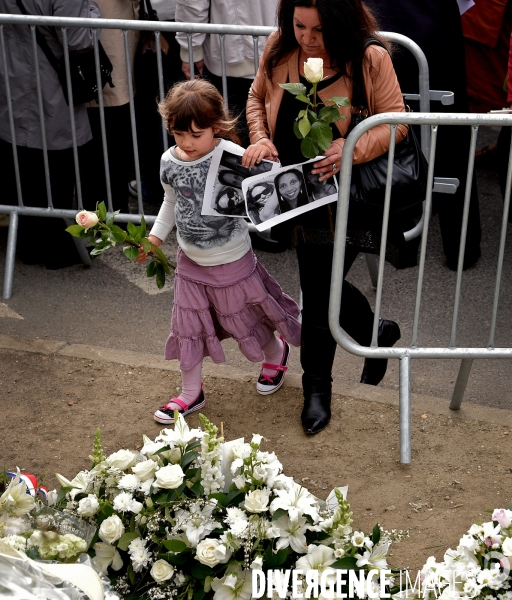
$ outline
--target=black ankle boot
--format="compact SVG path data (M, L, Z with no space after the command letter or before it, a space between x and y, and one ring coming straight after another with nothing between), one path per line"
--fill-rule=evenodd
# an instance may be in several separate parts
M303 381L304 405L301 415L301 420L305 433L310 435L315 434L326 428L330 421L331 417L331 378L322 378L310 376L304 374L302 379Z
M366 358L360 382L362 383L376 386L381 382L385 375L387 369L388 359L375 359ZM378 334L378 347L391 347L401 338L400 328L396 322L389 320L381 319L379 323Z

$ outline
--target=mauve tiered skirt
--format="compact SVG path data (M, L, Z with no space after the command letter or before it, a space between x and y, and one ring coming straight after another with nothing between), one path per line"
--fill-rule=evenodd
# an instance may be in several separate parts
M275 330L294 346L300 346L301 326L297 320L300 310L292 298L285 294L277 282L258 261L251 250L235 262L214 266L202 266L189 259L182 250L178 249L174 288L174 302L171 329L165 348L165 359L179 359L181 369L188 370L208 356L216 363L225 362L225 357L220 341L227 338L234 338L245 357L256 363L263 360L262 349L269 343Z

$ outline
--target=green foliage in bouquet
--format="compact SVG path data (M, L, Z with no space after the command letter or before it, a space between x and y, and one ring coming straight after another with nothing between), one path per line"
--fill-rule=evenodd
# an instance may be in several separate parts
M129 260L134 260L138 257L140 248L151 256L151 261L146 268L147 277L156 277L156 284L160 290L165 284L166 274L170 275L175 266L167 260L166 256L159 247L151 243L146 236L146 222L142 215L141 220L141 225L137 226L132 223L128 222L126 231L114 223L115 218L119 210L108 216L105 202L100 202L96 211L80 211L76 217L77 224L67 227L66 231L75 237L88 239L93 248L90 252L91 256L97 256L120 243L124 244L123 253Z
M282 88L290 92L300 101L307 105L305 109L300 110L294 124L294 132L297 138L302 140L301 145L301 153L308 159L314 158L327 150L333 141L333 134L329 125L341 119L346 119L346 115L340 114L338 108L351 105L347 97L336 96L329 99L319 108L322 103L318 103L317 96L317 84L323 80L323 60L319 58L310 58L304 64L305 79L313 85L308 94L305 84L299 83L278 84Z

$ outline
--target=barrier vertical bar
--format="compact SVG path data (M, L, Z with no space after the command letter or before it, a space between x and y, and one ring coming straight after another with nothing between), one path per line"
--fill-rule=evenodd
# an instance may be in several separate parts
M107 145L106 127L105 120L103 94L103 89L101 85L101 72L99 56L98 39L98 29L93 29L94 50L96 75L98 86L98 100L102 145L103 153L106 191L107 195L107 204L109 212L113 212L112 197L110 177L109 161Z
M471 141L469 153L469 157L466 186L464 204L463 215L460 238L458 263L456 285L454 307L451 332L450 345L452 348L456 346L456 339L461 288L463 263L465 251L466 240L469 210L473 175L474 162L478 129L478 126L472 126L471 135Z
M507 172L502 223L497 267L495 288L491 320L490 332L488 344L488 348L494 348L495 344L495 334L497 314L504 258L504 254L508 225L508 219L510 208L510 204L512 181L512 136L509 151L509 160Z
M36 26L31 25L30 27L31 31L34 61L37 93L39 112L41 130L42 142L43 158L45 173L45 178L47 193L48 208L53 208L50 177L49 172L49 165L47 144L44 117L44 109L41 85L41 81L38 56L38 46L36 36Z
M403 464L409 464L411 461L411 411L410 368L410 355L407 353L400 357L399 362L399 411L400 433L400 462Z
M193 53L192 38L192 34L188 33L187 36L188 46L189 58L190 80L194 80L194 60ZM200 72L198 75L200 76Z
M83 207L81 185L76 132L74 107L70 71L69 52L67 36L67 27L61 28L63 37L63 48L65 63L65 68L67 89L71 129L72 142L75 172L76 191L78 208L81 211Z
M371 347L378 347L378 331L382 298L382 293L384 272L384 268L387 240L390 206L392 187L392 178L396 138L396 125L390 125L390 144L388 154L389 157L388 162L386 184L385 192L384 209L382 228L378 274L372 338Z
M143 214L142 191L140 181L140 170L138 150L137 135L135 117L132 76L131 65L127 35L129 31L123 30L125 56L126 64L129 99L130 119L131 123L132 139L135 172L137 184L138 210L139 214ZM128 194L128 190L126 190L127 196Z
M158 77L159 83L159 101L161 102L165 99L165 94L163 74L162 58L161 43L161 32L155 32L156 47L157 63ZM168 144L167 131L164 123L162 119L162 125L163 147L165 152L168 148Z
M420 258L417 285L413 322L411 346L417 348L420 308L424 277L427 241L431 214L432 194L434 175L435 156L437 141L438 126L432 126L431 133L429 164L427 178L427 193L423 213L424 221L423 234L421 240Z
M12 100L8 70L3 25L0 25L0 43L2 51L3 63L5 76L6 96L10 130L12 146L15 177L18 199L18 205L23 206L21 183L18 159L16 143L16 135L14 123L14 117L12 109Z
M258 36L253 36L253 42L254 62L254 67L255 71L254 72L256 76L258 70L259 64L259 53L258 40L259 40Z
M14 274L15 258L18 224L19 219L17 210L13 210L10 215L7 244L6 258L4 279L3 296L4 299L8 299L12 297L13 278Z
M227 78L226 68L225 47L225 35L220 33L219 38L220 42L221 58L222 80L222 85L224 102L226 107L229 107L228 99Z
M462 359L453 393L451 401L449 408L452 410L459 410L461 405L462 401L469 377L473 361L473 359Z

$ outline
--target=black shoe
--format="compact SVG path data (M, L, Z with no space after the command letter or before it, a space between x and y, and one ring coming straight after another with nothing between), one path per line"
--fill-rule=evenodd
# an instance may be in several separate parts
M366 384L376 386L381 382L385 375L387 369L388 359L375 359L366 358L360 382ZM397 323L391 320L381 319L379 324L378 333L378 347L392 347L401 337L400 329Z
M305 433L311 435L318 433L327 427L331 418L331 382L330 378L326 381L325 379L310 377L304 374L303 379L304 406L301 415L301 420Z

